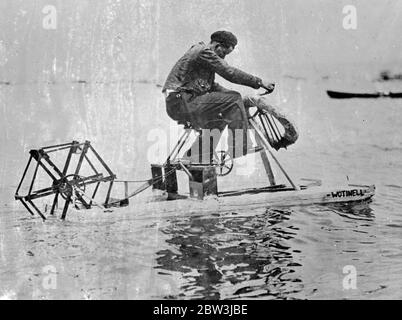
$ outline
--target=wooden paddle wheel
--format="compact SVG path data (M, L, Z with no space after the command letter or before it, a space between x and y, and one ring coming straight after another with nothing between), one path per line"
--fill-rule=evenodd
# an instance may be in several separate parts
M38 149L30 150L30 156L29 160L15 194L15 199L20 201L29 212L33 215L36 213L45 220L46 206L44 211L40 210L38 205L34 201L48 197L53 197L53 202L49 213L53 215L60 199L64 200L64 206L62 212L61 218L65 219L69 207L72 203L75 207L82 207L88 209L95 205L100 205L95 199L102 183L107 183L108 185L103 206L107 208L113 184L116 177L115 175L88 141L81 143L77 141L72 141L71 143L49 146ZM44 187L37 186L42 185L49 182L50 186ZM27 184L29 173L31 173L31 178ZM24 186L25 191L23 195L21 193Z

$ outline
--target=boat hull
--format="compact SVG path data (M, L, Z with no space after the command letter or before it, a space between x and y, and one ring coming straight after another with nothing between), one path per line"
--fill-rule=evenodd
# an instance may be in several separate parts
M255 192L259 189L250 189L251 193L239 191L237 195L221 196L208 196L202 200L191 198L187 195L183 195L182 199L166 201L166 192L159 190L153 190L150 195L140 198L133 198L129 206L120 208L114 208L99 211L98 207L93 209L98 218L104 217L108 219L112 210L115 214L124 215L130 215L134 214L139 220L156 219L171 219L180 217L205 216L211 217L211 215L225 215L229 213L244 214L254 214L257 209L293 207L294 206L323 205L341 203L346 204L350 204L368 201L375 195L375 186L359 185L349 185L345 186L330 187L318 186L311 186L302 190L291 190L285 187L286 191L275 189L269 191ZM75 214L87 216L87 210L77 210Z
M275 207L292 206L318 204L343 203L368 200L374 196L375 192L375 186L359 185L349 185L345 186L328 187L320 186L315 186L307 188L303 190L295 190L261 193L263 194L247 195L247 205L257 205L261 204L270 207ZM244 200L237 196L230 196L228 197L220 198L221 204L227 204L231 206L239 206L244 205Z
M153 209L162 212L175 212L175 215L198 214L202 214L214 212L222 212L248 210L259 208L269 208L314 205L321 205L337 203L349 203L366 201L371 199L375 194L375 185L347 185L345 186L326 187L324 186L314 186L301 190L289 190L283 191L279 190L256 193L254 188L252 194L245 192L240 192L236 195L222 196L209 196L202 200L188 197L184 199L165 201L166 197L161 197L155 202L155 197L152 202Z

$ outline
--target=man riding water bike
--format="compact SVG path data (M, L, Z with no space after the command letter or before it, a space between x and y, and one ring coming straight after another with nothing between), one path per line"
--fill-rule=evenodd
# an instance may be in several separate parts
M229 130L228 152L232 158L243 156L250 152L259 151L250 148L251 144L247 132L249 126L247 112L242 98L239 92L226 89L215 82L215 73L233 83L247 86L257 89L264 87L271 93L274 89L274 84L263 80L229 65L224 58L233 51L238 42L235 35L227 31L216 31L211 35L209 43L200 42L192 46L176 63L169 74L162 90L166 98L166 109L170 118L183 124L190 123L195 128L208 130L202 130L201 140L207 137L209 129L219 134L213 138L212 147L206 152L208 155L207 162L211 162L214 150L224 129L227 125ZM198 149L200 142L198 139L186 153L185 157L194 161L194 151ZM242 134L240 140L235 132L240 130ZM198 159L205 154L205 150L198 155Z

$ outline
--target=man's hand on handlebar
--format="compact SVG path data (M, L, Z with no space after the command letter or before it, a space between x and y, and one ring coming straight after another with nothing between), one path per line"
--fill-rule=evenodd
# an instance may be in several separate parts
M264 95L269 94L273 92L275 88L275 83L268 82L266 81L262 81L261 86L262 89L263 87L266 91L261 95Z

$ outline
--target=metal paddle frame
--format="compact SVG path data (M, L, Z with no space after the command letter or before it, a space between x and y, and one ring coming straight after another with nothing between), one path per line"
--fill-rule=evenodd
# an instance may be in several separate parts
M53 215L58 204L60 195L65 201L61 218L65 219L70 204L74 204L78 201L87 209L91 208L92 204L95 203L94 199L102 182L109 184L105 201L105 207L110 198L113 183L116 177L100 156L88 141L81 143L74 141L73 142L30 150L30 157L16 191L15 195L15 199L21 202L31 215L37 214L44 220L46 220L45 215L34 202L34 200L50 196L54 196L50 214ZM53 182L51 186L46 188L36 189L34 187L40 167L51 178ZM27 174L29 168L34 161L36 161L34 171L27 194L21 196L20 191ZM50 155L55 152L63 151L67 149L68 153L63 168L59 168L52 160ZM89 176L83 176L80 174L83 163L86 162L92 170L94 174ZM79 155L77 165L71 174L70 170L72 158L76 155ZM85 189L87 185L95 184L94 190L91 196L85 194ZM98 168L96 168L94 163L88 157L90 151L98 162ZM102 172L102 171L106 172L105 176Z
M300 190L300 189L293 181L273 153L270 149L270 145L266 137L263 133L263 129L267 135L267 131L266 128L261 128L259 124L253 119L255 118L250 118L249 121L250 124L255 131L258 137L259 141L259 143L261 143L263 148L268 152L288 181L294 190Z
M189 138L192 131L199 132L199 129L194 129L189 121L184 126L184 133L180 137L178 141L165 162L163 166L169 165L177 161L181 168L185 167L185 165L181 159L178 159L180 152ZM225 176L229 174L232 170L234 165L233 160L227 152L223 150L217 151L214 150L213 152L216 159L217 163L212 163L212 165L216 166L218 170L217 175L220 176ZM183 169L189 176L190 180L192 178L188 171L188 170ZM225 121L220 119L216 120L210 122L217 121Z

